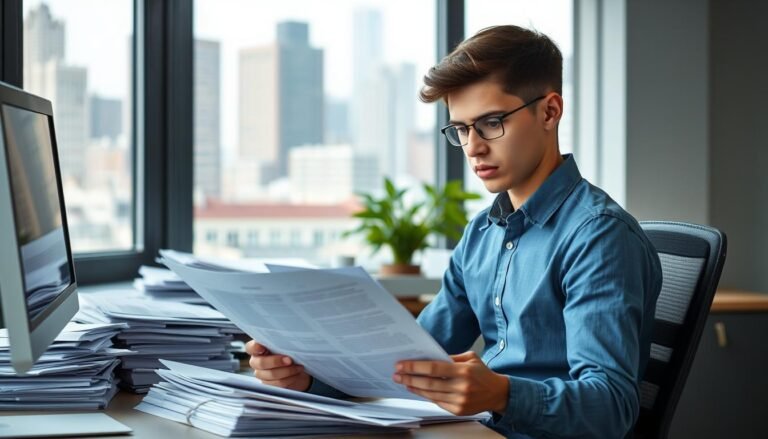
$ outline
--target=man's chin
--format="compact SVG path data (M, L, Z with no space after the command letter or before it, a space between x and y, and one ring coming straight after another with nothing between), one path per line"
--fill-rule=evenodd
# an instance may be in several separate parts
M497 194L505 191L509 189L509 186L505 184L499 180L482 180L485 187L490 193Z

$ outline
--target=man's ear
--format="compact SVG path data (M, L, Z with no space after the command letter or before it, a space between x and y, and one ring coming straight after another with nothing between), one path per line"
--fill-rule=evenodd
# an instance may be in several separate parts
M541 111L545 130L556 130L563 113L563 101L562 96L555 92L551 92L544 98L540 108L544 111Z

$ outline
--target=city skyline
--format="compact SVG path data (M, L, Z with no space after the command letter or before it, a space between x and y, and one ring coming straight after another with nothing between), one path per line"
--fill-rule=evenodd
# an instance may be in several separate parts
M374 8L383 12L384 56L388 61L414 63L420 78L437 60L435 54L435 1L376 0L338 0L332 15L322 2L295 0L274 4L262 9L249 0L227 0L228 8L221 8L218 1L195 0L194 29L196 39L213 39L221 42L222 103L221 107L223 160L234 160L237 146L235 139L237 130L236 113L236 92L237 53L240 47L266 43L274 38L274 28L262 24L286 20L305 20L314 27L311 44L326 47L326 70L326 92L333 98L350 98L352 80L351 61L353 11L360 7ZM122 35L126 40L132 36L133 1L127 0L105 2L101 0L77 0L78 7L71 7L70 1L24 0L25 13L43 3L48 3L53 13L75 28L90 28L92 33L74 33L67 38L67 51L74 65L88 65L90 72L89 86L92 93L107 97L124 97L125 86L128 82L128 58L112 47L109 39L93 39L89 34ZM573 52L572 29L572 4L565 0L542 3L525 0L474 0L467 5L465 26L467 36L488 25L510 23L536 29L553 37L567 59ZM434 123L434 106L416 102L419 129ZM94 50L100 53L99 61L94 63L91 59ZM422 37L413 39L413 33L403 29L416 30Z

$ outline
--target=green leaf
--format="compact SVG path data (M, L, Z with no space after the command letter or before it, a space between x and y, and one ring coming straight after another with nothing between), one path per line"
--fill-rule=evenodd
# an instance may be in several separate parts
M386 191L390 199L396 199L397 197L397 191L394 185L390 179L385 177L384 182Z

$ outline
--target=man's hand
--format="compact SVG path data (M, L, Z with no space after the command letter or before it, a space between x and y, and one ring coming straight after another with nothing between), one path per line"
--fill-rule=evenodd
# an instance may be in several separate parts
M303 366L294 364L292 358L282 355L274 355L265 347L252 340L246 344L246 352L252 356L248 363L254 370L254 375L266 384L298 391L307 391L311 383L311 378L304 370Z
M472 415L486 410L503 413L506 408L509 389L509 382L506 376L494 372L486 366L474 352L469 351L458 355L452 355L453 363L441 361L400 361L396 366L396 372L393 378L395 382L405 385L409 391L426 398L455 415Z

